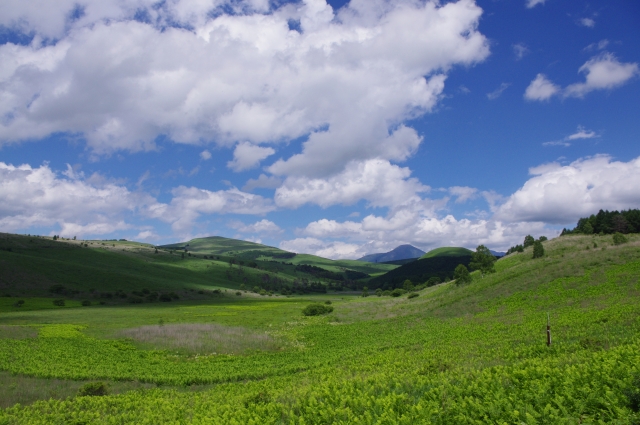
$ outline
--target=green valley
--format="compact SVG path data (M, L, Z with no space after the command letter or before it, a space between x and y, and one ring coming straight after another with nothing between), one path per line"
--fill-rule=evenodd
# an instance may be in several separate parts
M183 258L180 251L126 242L98 242L80 247L80 242L60 241L64 249L56 249L50 239L5 235L1 245L2 291L10 292L0 304L0 379L7 383L0 388L0 424L51 423L387 424L520 424L639 423L640 411L640 235L627 235L627 243L615 244L611 235L568 235L543 242L545 255L533 260L531 247L497 260L493 274L472 273L473 281L463 286L450 281L397 297L367 296L354 291L267 296L239 290L242 280L234 278L241 266L247 281L266 273L285 280L295 278L298 265L326 266L328 272L360 271L373 274L378 264L359 263L368 269L357 269L348 262L333 262L302 255L279 258L284 253L271 249L244 257L240 253L263 251L252 245L242 248L196 247ZM79 301L94 291L127 291L133 288L176 292L180 297L169 302L110 302L83 306ZM332 306L332 313L308 317L301 312L312 301ZM68 295L45 293L56 283L65 286ZM546 346L547 314L551 321L552 345ZM46 303L54 297L65 298L65 307ZM25 300L22 307L14 306L18 298Z

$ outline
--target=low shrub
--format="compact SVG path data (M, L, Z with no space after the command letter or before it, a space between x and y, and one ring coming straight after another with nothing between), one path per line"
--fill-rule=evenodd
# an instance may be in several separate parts
M414 293L410 293L407 298L410 299L418 297L419 295L418 293L412 292Z
M143 299L141 297L137 296L131 296L128 300L129 303L135 304L139 304L143 303Z
M625 243L629 241L628 240L622 233L618 232L616 232L613 236L613 243L616 245L620 245Z
M25 301L21 299L15 302L17 303L14 303L14 306L19 307L23 307L21 306L25 304Z
M164 293L159 296L159 300L163 302L170 302L172 301L172 297L168 294L166 293Z
M81 304L83 306L91 306L91 301L89 300L83 300Z
M313 303L305 307L302 311L303 315L308 316L314 316L326 314L330 313L334 310L332 306L325 305L318 303Z
M326 305L331 305L332 303L332 301L328 300L326 301L325 302Z
M241 296L242 294L242 292L241 291L237 291L236 294L237 296Z
M392 291L391 291L390 295L393 297L398 297L406 293L408 291L404 291L406 290L399 288L397 288Z
M94 382L92 383L88 383L84 385L80 388L78 392L78 396L103 396L108 395L108 389L106 384L102 382Z
M57 300L53 300L53 305L56 306L65 306L65 301L62 299L55 299Z

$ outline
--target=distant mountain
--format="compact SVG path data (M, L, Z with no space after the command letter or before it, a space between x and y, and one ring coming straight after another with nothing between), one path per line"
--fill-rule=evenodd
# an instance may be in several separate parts
M460 247L441 247L432 250L421 256L420 260L421 259L439 257L456 257L471 256L473 251L466 248Z
M500 258L506 255L506 252L502 252L491 250L490 249L491 254L492 254L496 257Z
M391 251L384 253L369 254L357 260L374 263L379 263L395 261L418 258L424 254L425 252L411 245L406 244L397 247Z

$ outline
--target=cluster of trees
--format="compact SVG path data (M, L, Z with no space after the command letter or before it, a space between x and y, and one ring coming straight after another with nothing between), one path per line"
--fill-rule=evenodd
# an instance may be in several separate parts
M534 252L536 249L539 251L542 242L543 242L549 239L545 236L540 236L538 240L536 240L530 235L525 236L523 244L519 244L509 248L506 255L516 252L524 252L524 249L530 246L534 246ZM536 241L539 245L537 248ZM537 259L538 257L533 256Z
M472 279L469 272L469 269L474 270L479 270L483 278L485 274L494 273L495 271L495 262L497 259L485 245L479 245L474 253L472 254L471 261L468 269L464 264L460 264L455 268L453 278L458 285L463 284L470 283Z
M471 261L471 256L438 256L429 258L421 259L411 262L388 272L383 275L373 278L368 283L368 287L371 289L381 288L383 291L387 290L391 291L397 288L403 288L404 283L407 279L413 282L423 282L427 286L432 286L444 281L450 280L453 275L455 268L460 264L468 265Z
M596 215L592 214L590 217L580 218L574 229L563 229L561 235L576 234L612 234L619 233L623 234L632 233L640 233L640 209L628 209L630 210L614 211L600 210Z

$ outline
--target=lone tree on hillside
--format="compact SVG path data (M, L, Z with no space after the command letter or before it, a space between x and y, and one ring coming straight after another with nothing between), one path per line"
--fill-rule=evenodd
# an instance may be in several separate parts
M482 277L486 274L495 272L494 264L497 258L490 252L488 248L481 244L472 255L472 258L470 264L470 268L473 270L480 270Z
M532 235L528 235L524 238L523 247L526 248L533 245L535 241L535 240Z
M471 278L470 274L467 268L464 264L460 264L455 268L453 277L456 282L457 285L461 285L463 284L470 283L472 279Z
M544 256L544 248L541 241L540 240L536 240L533 245L533 258L540 258Z

